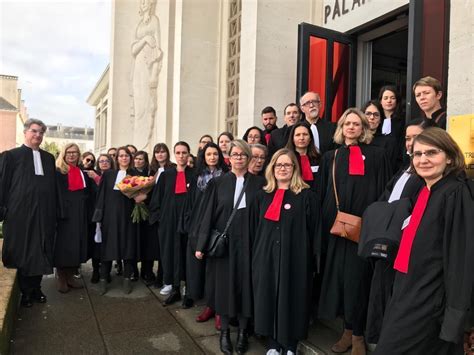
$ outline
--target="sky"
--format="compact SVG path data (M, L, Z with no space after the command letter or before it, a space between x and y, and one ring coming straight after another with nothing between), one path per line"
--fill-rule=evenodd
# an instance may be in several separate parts
M111 0L0 0L0 74L18 76L18 88L22 89L22 97L27 107L30 118L38 118L49 124L61 123L65 125L84 127L94 127L94 108L88 105L86 101L109 62L111 18Z

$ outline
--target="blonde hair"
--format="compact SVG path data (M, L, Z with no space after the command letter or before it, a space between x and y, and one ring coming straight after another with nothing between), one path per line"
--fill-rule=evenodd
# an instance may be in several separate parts
M66 151L71 148L74 147L78 150L76 166L77 165L78 165L81 154L79 146L75 143L67 143L62 149L57 159L56 160L56 168L63 174L67 174L69 171L69 165L65 162Z
M414 84L412 88L414 94L417 86L428 86L433 88L436 94L443 91L442 86L439 80L430 76L425 76L414 83Z
M368 120L364 114L360 110L356 108L348 108L342 115L339 119L337 123L337 127L333 138L334 142L341 145L345 145L345 138L343 134L343 127L346 120L349 114L355 114L360 118L362 126L362 134L358 137L358 142L368 144L372 141L373 137L373 133L371 132L370 127Z
M304 182L302 178L298 161L295 154L290 150L286 148L282 148L275 152L270 162L265 171L265 175L267 182L263 189L268 193L271 193L276 190L278 186L274 173L274 169L276 162L278 158L285 155L289 157L292 162L294 167L293 174L291 179L289 188L293 193L298 194L304 189L309 188L309 185Z

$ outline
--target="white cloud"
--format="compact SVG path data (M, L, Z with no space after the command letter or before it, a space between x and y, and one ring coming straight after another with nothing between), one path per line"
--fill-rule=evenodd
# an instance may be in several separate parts
M0 0L0 73L19 76L19 85L31 116L42 119L49 123L60 123L82 126L86 124L93 126L93 110L85 101L105 68L109 61L111 0L70 0L52 1Z

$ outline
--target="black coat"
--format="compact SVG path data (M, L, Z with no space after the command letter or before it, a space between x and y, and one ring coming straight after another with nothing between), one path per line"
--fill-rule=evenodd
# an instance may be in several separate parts
M276 129L271 132L271 136L270 141L268 145L269 157L270 157L278 150L285 147L288 141L291 129L291 126L284 125L283 127Z
M469 190L465 181L451 176L446 176L432 186L427 206L417 230L411 251L407 274L396 271L392 297L386 311L379 341L375 354L462 354L462 339L464 323L469 314L473 280L474 256L474 193Z
M325 119L319 118L316 124L316 127L318 131L319 137L319 144L320 142L319 150L321 155L328 151L335 149L337 145L334 142L334 136L336 129L336 124ZM306 120L306 121L310 126L312 124Z
M337 212L332 181L332 168L335 150L324 154L320 167L321 171L320 176L321 180L319 192L321 196L323 216L322 221L322 251L326 250L326 260L319 306L319 312L322 319L333 319L342 315L347 322L352 323L356 321L356 313L364 312L363 308L367 306L368 293L370 272L368 263L357 255L357 244L347 239L331 235L330 230L334 222ZM389 164L382 149L369 145L361 144L360 148L365 159L365 176L350 176L348 171L349 167L349 150L347 146L339 147L336 162L336 182L341 211L361 217L367 206L378 199L384 188L389 178L390 170Z
M285 191L281 210L280 221L276 222L265 219L264 216L276 193L258 192L252 215L252 234L254 238L252 249L252 276L255 307L254 319L256 333L271 337L279 343L287 346L295 342L306 338L309 319L312 274L315 256L314 247L318 223L320 219L319 204L314 193L309 188L296 195L289 190Z
M0 221L3 221L3 232L4 240L2 254L3 265L8 268L17 268L24 276L32 276L52 273L53 257L53 248L56 225L58 201L57 196L56 172L54 156L45 151L39 150L43 166L44 176L35 175L32 149L24 145L4 152L0 155Z
M92 184L96 184L82 171L86 185L86 188L74 191L69 191L68 186L68 174L63 174L57 171L57 180L61 194L63 210L62 216L58 221L54 249L54 257L53 261L55 267L77 267L82 263L87 262L89 251L89 227L92 215L90 208L90 200L92 192Z
M214 291L215 311L221 315L233 317L239 315L247 317L252 317L252 293L251 270L250 237L250 209L255 200L256 193L261 190L265 182L264 178L247 173L244 178L249 180L245 192L246 208L238 210L228 231L229 239L229 253L227 257L211 259L215 269L216 277ZM236 183L236 176L230 172L210 181L206 190L206 206L203 213L199 233L199 237L196 250L205 252L211 231L215 229L223 231L234 206L234 195Z
M127 197L118 190L114 190L115 183L118 171L114 170L105 171L102 176L96 201L96 206L93 218L93 222L101 222L102 237L101 250L101 261L126 260L136 260L139 255L138 226L132 222L131 214L135 205L134 200ZM126 175L134 175L133 170L129 170Z
M183 212L187 193L175 194L175 190L177 171L175 167L165 170L161 175L153 191L150 203L150 224L158 223L158 234L160 250L160 256L163 268L164 280L165 284L172 284L178 287L181 280L185 280L185 262L187 239L187 235L180 232L178 229ZM188 190L194 173L192 169L186 168L185 175Z
M391 168L391 172L393 173L397 172L402 164L402 156L401 150L395 135L390 134L388 135L383 135L379 133L376 133L371 143L373 145L382 148L385 152L389 161Z

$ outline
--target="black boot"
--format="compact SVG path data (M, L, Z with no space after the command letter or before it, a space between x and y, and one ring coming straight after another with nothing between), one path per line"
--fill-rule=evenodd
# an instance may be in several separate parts
M167 298L164 302L164 305L170 305L180 300L181 300L181 295L179 289L179 287L173 287L172 291L170 293Z
M31 297L34 302L41 303L45 303L47 302L47 298L41 290L41 288L36 288L32 290Z
M182 304L182 308L184 309L188 309L192 307L193 307L194 303L193 299L190 298L185 295L183 298Z
M21 301L21 306L28 308L32 307L33 305L33 300L31 296L32 295L26 294L22 294Z
M236 347L237 353L239 354L243 354L247 352L248 348L248 333L246 329L239 329L238 332Z
M228 329L226 330L221 330L220 337L220 349L222 353L227 354L232 354L233 352L233 348L230 336L230 330Z

